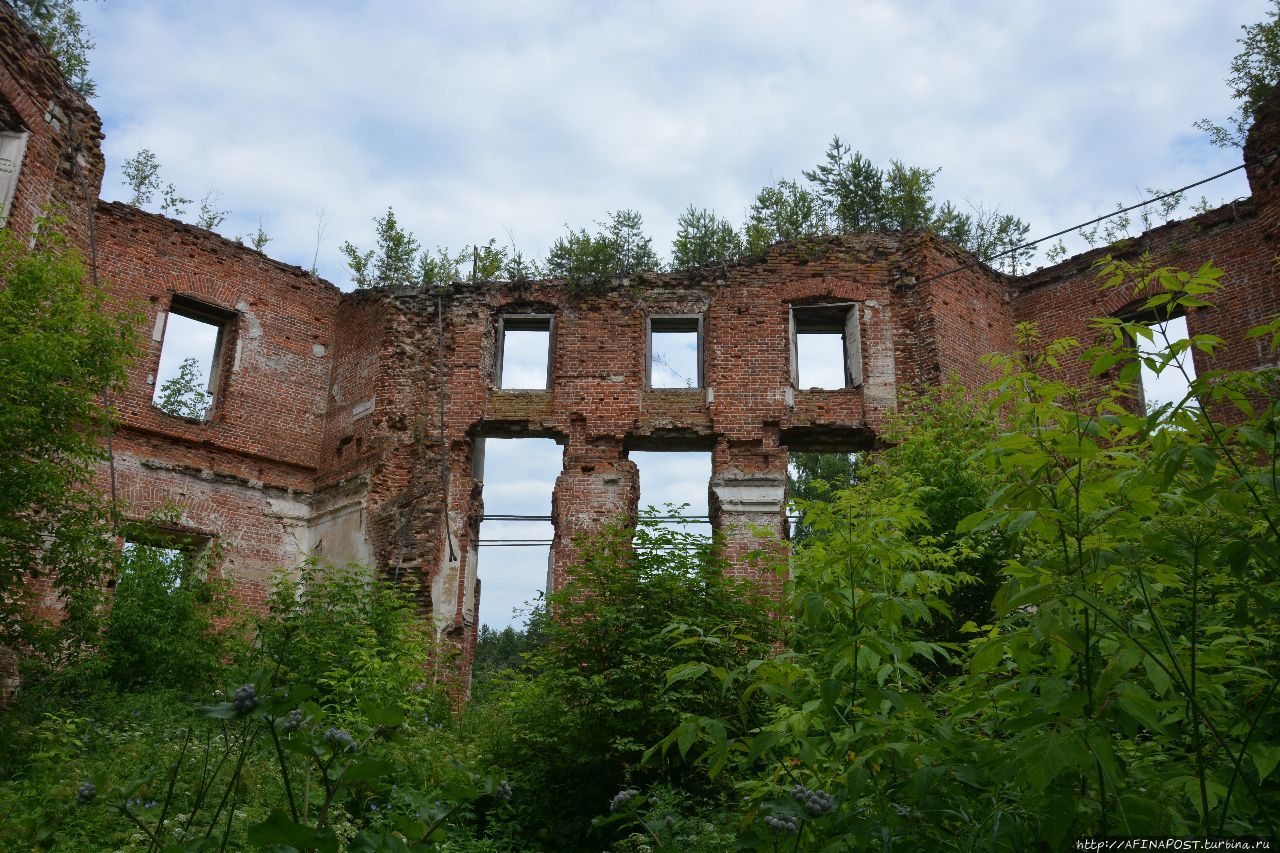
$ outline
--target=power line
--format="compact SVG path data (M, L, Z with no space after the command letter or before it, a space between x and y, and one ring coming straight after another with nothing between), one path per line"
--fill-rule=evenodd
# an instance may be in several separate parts
M1180 194L1188 190L1216 180L1246 167L1250 163L1242 163L1235 167L1177 189L1138 203L1111 212L1079 224L983 258L971 261L938 274L921 279L916 282L917 286L943 278L981 264L988 265L992 262L1001 258L1036 246L1042 243L1103 221L1110 218L1166 199Z

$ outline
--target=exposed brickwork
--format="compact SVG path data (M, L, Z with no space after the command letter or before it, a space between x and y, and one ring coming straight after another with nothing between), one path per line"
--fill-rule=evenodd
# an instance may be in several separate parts
M788 451L871 448L905 391L955 374L972 388L989 378L979 356L1012 347L1015 321L1035 320L1046 336L1087 335L1087 318L1122 310L1128 297L1098 292L1090 267L1094 252L1014 281L978 265L935 279L972 259L931 234L856 235L775 246L766 257L717 270L637 277L588 294L559 282L458 284L442 295L411 290L341 293L333 285L200 229L120 204L97 202L99 267L121 310L136 312L147 351L132 369L115 442L117 487L133 518L173 503L183 508L182 527L222 541L226 569L249 608L261 608L271 574L315 552L332 561L360 560L390 577L418 579L424 613L463 650L464 671L474 648L480 584L475 572L478 529L484 512L480 457L483 437L552 437L565 448L563 469L555 485L551 582L562 584L575 564L574 535L635 514L640 486L630 450L694 449L712 452L711 513L737 573L753 574L745 555L760 548L785 549L785 480ZM1210 257L1230 272L1229 288L1217 308L1191 314L1191 328L1226 337L1231 349L1215 366L1250 367L1269 359L1260 343L1242 341L1243 330L1280 310L1274 267L1280 116L1268 107L1246 150L1255 198L1149 232L1131 250L1151 250L1161 262L1194 267ZM102 170L98 117L58 81L43 50L0 3L0 103L33 131L11 225L25 231L49 202L67 206L73 240L87 249L75 174L68 168L72 125L89 144L81 154L94 196ZM176 296L227 312L217 400L208 423L169 417L151 405L164 318ZM843 390L805 390L792 384L791 307L855 305L861 382ZM646 389L647 316L692 315L704 318L704 388ZM519 314L553 314L550 387L543 392L496 389L499 318ZM66 119L43 118L52 101Z
M4 108L0 113L12 117L30 133L8 225L18 233L30 233L38 217L50 212L68 217L64 227L76 240L82 240L87 228L84 200L86 184L90 198L97 198L105 165L101 150L101 121L85 99L65 84L56 63L35 34L25 27L7 4L0 4L0 99Z

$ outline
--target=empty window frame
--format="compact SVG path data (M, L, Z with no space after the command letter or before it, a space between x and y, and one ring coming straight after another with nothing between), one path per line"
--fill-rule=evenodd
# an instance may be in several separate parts
M180 296L174 296L162 324L161 355L156 375L152 401L154 406L169 415L200 421L209 421L219 392L225 342L229 339L235 313Z
M1148 365L1147 360L1164 352L1180 341L1185 341L1189 336L1185 315L1166 319L1139 319L1141 323L1151 329L1153 339L1140 338L1133 342L1139 354L1144 357L1140 365L1139 401L1144 411L1149 412L1167 404L1181 403L1188 395L1190 383L1196 376L1191 349L1184 350L1178 358L1171 361L1158 374Z
M212 541L209 536L131 523L126 526L123 548L124 559L119 583L142 582L160 583L167 591L173 591L193 574L201 578L206 574Z
M798 389L840 389L857 387L862 384L861 352L858 307L856 302L818 305L792 306L790 315L791 382Z
M669 316L648 316L647 321L647 346L648 352L646 382L648 388L702 388L704 383L703 368L703 323L701 315L673 315Z
M516 390L545 390L551 387L551 345L555 318L551 315L531 315L501 315L498 322L496 383L498 388Z
M0 227L5 224L10 214L29 134L23 130L10 130L3 118L3 111L0 111Z

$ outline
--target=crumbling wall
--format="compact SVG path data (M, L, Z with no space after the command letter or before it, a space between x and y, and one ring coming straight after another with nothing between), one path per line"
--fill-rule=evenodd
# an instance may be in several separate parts
M57 64L38 37L25 26L7 3L0 3L0 117L7 123L19 123L29 134L7 227L18 233L30 233L39 217L49 214L66 216L62 229L82 248L86 245L87 217L84 198L97 199L105 164L101 151L102 130L100 118L87 101L64 82Z

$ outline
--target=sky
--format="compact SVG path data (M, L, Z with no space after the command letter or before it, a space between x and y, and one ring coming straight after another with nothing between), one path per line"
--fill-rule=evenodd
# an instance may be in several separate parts
M351 285L338 248L345 239L367 248L373 244L373 220L390 206L425 245L457 249L492 238L539 259L566 227L588 227L620 208L639 210L660 254L668 254L680 212L695 204L740 223L759 188L817 165L834 134L882 166L892 159L937 169L936 197L1015 213L1040 237L1138 200L1148 188L1172 189L1239 164L1239 151L1216 149L1192 123L1204 117L1223 123L1233 109L1225 79L1243 25L1264 19L1266 0L1080 0L1076 2L743 2L403 2L108 0L81 7L96 45L90 60L106 136L104 198L128 200L120 167L143 146L157 154L163 180L194 200L211 190L229 218L217 229L230 238L265 228L272 258L310 268L346 290ZM1239 172L1196 191L1215 203L1249 195ZM509 465L513 480L528 483L534 454L517 453ZM679 384L687 368L673 344L674 373L658 381ZM548 512L547 506L521 505L526 515Z

